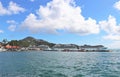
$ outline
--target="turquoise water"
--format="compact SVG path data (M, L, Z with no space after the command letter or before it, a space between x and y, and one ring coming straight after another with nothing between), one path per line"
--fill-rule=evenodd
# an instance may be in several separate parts
M120 77L120 53L118 52L37 52L33 51L35 52L1 52L0 55L0 77Z

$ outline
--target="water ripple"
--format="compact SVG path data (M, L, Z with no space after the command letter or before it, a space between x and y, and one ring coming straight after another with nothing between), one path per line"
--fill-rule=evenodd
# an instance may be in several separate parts
M22 52L16 53L18 52L14 52L8 53L10 52L6 52L4 53L0 53L0 77L119 77L120 75L120 53L113 53L106 52L104 53L94 52L88 53L90 52L73 52L75 53L71 52L66 53L62 52Z

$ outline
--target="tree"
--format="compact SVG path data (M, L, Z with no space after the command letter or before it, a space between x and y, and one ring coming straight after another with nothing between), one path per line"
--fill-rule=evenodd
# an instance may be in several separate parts
M3 39L2 43L4 44L4 45L8 43L7 39Z
M19 42L16 40L12 40L8 43L12 46L19 46Z

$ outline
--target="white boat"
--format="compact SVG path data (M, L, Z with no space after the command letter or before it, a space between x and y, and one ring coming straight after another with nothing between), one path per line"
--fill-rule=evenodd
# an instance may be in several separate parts
M1 47L0 50L0 52L5 51L7 50Z

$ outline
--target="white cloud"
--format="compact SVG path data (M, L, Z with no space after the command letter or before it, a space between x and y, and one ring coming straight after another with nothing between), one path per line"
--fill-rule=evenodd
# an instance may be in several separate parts
M64 31L73 33L81 35L94 34L100 33L99 32L99 25L95 24L97 23L96 20L93 19L89 17L90 18L86 19L82 16L81 12L82 12L80 7L75 5L75 2L72 0L53 0L50 2L46 4L48 5L44 6L40 6L39 10L37 10L37 16L36 14L32 14L32 13L27 16L27 17L22 23L21 27L25 29L27 29L33 32L41 32L54 33L58 31L56 30L62 30Z
M17 24L18 26L18 23L16 21L12 20L8 20L7 23L11 25L7 28L11 31L15 31L16 27Z
M117 25L116 18L110 15L108 18L108 20L100 21L99 24L102 30L104 30L108 35L103 37L104 39L115 40L120 40L120 25Z
M36 0L31 0L29 1L34 2Z
M108 45L109 48L114 49L120 49L120 41L114 41Z
M11 31L15 31L16 25L11 25L7 28Z
M2 30L0 30L0 33L4 33L4 31Z
M10 24L17 24L17 22L13 20L8 20L7 23Z
M17 4L11 1L8 6L9 7L4 7L0 1L0 15L6 15L17 14L21 12L24 12L25 10L25 9L21 7Z
M102 37L107 40L109 39L110 40L118 40L119 42L120 38L120 35L113 35L109 34L109 35Z
M114 4L114 8L117 8L115 9L120 10L120 1L119 1Z

